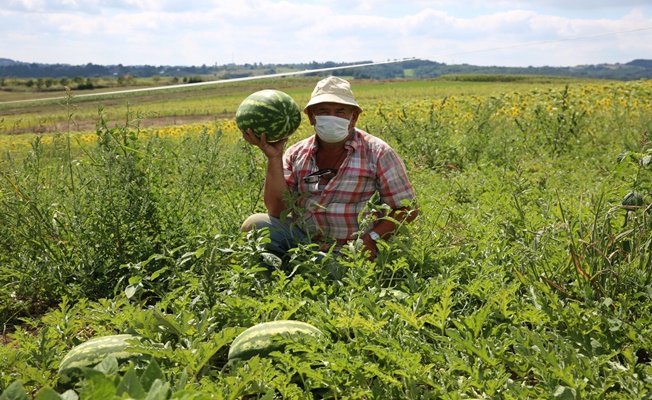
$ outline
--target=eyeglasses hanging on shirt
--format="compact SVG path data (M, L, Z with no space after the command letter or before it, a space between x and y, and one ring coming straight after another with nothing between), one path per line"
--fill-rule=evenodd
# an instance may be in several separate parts
M338 170L336 169L323 169L310 174L303 178L304 182L309 184L312 183L318 183L322 179L326 181L329 181L337 174Z

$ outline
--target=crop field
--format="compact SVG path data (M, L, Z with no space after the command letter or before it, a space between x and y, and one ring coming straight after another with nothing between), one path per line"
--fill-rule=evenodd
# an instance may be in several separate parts
M239 103L250 93L265 88L281 89L305 105L317 77L290 78L169 91L94 98L63 93L58 100L0 104L0 320L3 329L0 357L0 399L480 399L639 399L652 398L652 137L652 81L610 82L538 77L461 77L427 81L351 81L364 111L357 126L387 141L402 155L418 197L420 216L389 241L380 244L380 255L370 263L353 242L336 255L305 244L291 251L282 265L264 251L266 232L240 233L241 222L252 213L265 211L261 195L266 162L261 152L244 142L232 118ZM279 350L247 360L228 361L229 346L246 328L274 320L306 321L324 333L317 336L273 336ZM127 333L141 338L128 346L128 359L97 349L87 351L101 363L60 372L60 364L70 350L92 338ZM290 143L313 134L305 118ZM339 266L337 274L328 273L333 263Z

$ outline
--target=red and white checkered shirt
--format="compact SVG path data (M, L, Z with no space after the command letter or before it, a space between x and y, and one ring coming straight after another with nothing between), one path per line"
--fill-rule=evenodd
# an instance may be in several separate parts
M303 178L319 169L316 163L317 142L314 135L289 147L284 155L284 174L291 193L300 195L296 204L304 211L303 217L308 225L317 231L312 233L317 237L331 238L340 241L355 239L360 228L358 219L366 204L377 191L380 197L380 204L386 204L393 209L404 207L403 201L412 201L416 196L407 176L405 165L396 152L384 141L356 128L354 134L345 145L347 155L338 170L338 174L325 185L318 183L306 183Z

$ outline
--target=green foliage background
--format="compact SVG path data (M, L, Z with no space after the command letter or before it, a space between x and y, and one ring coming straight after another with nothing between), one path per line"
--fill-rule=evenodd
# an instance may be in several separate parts
M85 398L649 398L652 394L651 336L652 260L649 212L652 111L652 84L647 81L620 83L575 83L513 88L503 83L490 93L436 96L411 84L360 88L365 113L358 126L388 141L403 156L419 198L420 218L383 246L375 263L370 263L353 243L340 255L317 258L311 246L296 248L282 268L264 254L265 232L241 234L238 226L250 213L264 210L261 197L265 162L261 154L241 140L231 120L185 127L182 135L171 135L169 129L140 129L141 114L128 106L124 123L111 122L100 108L94 142L87 143L68 132L34 139L26 152L3 149L0 191L0 313L6 344L0 348L0 398L21 398L34 390L38 399L77 395ZM226 363L227 348L237 334L255 323L291 318L311 323L326 333L326 338L285 339L286 351L236 364ZM122 332L140 333L146 340L137 350L146 356L121 364L109 357L99 367L80 371L81 380L68 381L56 369L68 349L92 337ZM293 141L311 133L305 121ZM68 118L74 118L74 97L67 101ZM328 273L335 262L339 267L336 275Z

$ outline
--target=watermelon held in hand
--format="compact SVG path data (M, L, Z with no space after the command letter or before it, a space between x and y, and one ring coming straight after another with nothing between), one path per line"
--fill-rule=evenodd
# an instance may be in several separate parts
M286 335L292 337L296 337L304 335L320 336L324 334L317 328L310 324L304 322L291 320L280 320L257 324L247 329L235 338L230 347L228 354L228 360L231 362L238 360L247 360L257 355L262 357L267 355L273 351L282 350L283 346L272 338L276 335Z
M268 142L275 142L286 138L293 134L298 128L301 122L301 111L298 105L292 97L281 91L277 90L268 89L256 92L250 95L241 103L236 112L235 121L239 129L243 131L250 129L259 137L265 132Z

